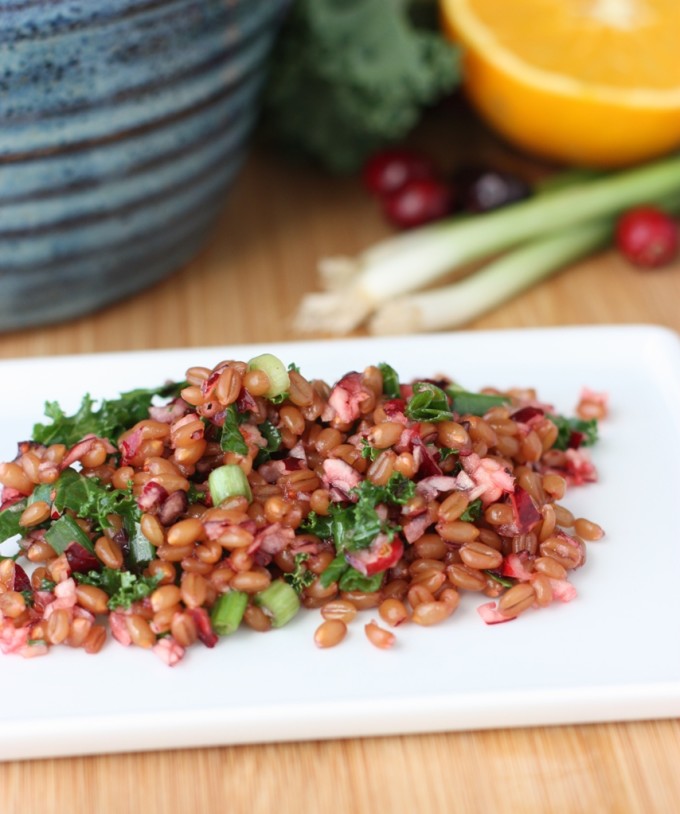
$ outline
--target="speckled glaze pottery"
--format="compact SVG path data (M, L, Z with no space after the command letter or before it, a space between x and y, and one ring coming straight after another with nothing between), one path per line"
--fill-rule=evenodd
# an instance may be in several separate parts
M268 55L288 0L0 0L0 331L52 322L87 313L155 282L186 263L199 250L225 201L226 193L243 160L267 66Z

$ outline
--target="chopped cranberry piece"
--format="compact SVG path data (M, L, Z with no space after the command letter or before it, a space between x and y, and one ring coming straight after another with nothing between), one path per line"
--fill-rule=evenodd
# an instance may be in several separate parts
M102 564L96 556L87 550L77 542L71 542L65 551L65 554L72 572L86 573L91 570L101 570Z

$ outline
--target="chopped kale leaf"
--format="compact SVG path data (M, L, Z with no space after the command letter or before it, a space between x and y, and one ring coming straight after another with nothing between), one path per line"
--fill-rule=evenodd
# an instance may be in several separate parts
M405 415L413 421L434 422L451 420L453 416L447 394L438 386L430 382L414 382L413 387L413 394L406 404Z
M157 587L160 578L140 576L130 572L116 570L105 567L100 571L91 571L85 574L75 573L74 577L79 583L93 585L102 589L109 595L108 607L112 610L119 608L128 609L135 602L143 599L147 596Z
M172 383L153 389L140 388L123 393L116 399L102 399L99 407L95 409L95 402L88 393L83 398L80 406L75 414L68 416L56 401L48 401L45 405L45 415L52 421L48 424L38 423L34 425L32 436L34 441L47 445L61 443L71 447L86 435L91 433L116 443L122 432L139 421L148 417L148 411L154 396L175 397L186 383Z

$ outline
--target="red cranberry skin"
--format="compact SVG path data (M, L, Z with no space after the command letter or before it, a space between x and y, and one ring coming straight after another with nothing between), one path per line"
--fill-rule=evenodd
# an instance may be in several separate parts
M364 166L362 176L364 186L373 194L377 196L389 195L395 192L410 181L435 177L435 171L432 163L425 157L415 152L403 149L394 149L379 152L370 158Z
M85 573L91 570L101 571L102 565L98 558L78 543L74 541L68 545L64 552L72 572Z
M453 195L449 186L443 182L434 178L411 180L394 193L383 198L383 207L386 217L392 224L401 229L409 229L441 219L450 214L453 208Z
M629 210L618 220L615 238L618 249L632 264L642 269L658 268L668 264L677 257L679 245L679 232L677 223L665 213L653 206L641 206Z

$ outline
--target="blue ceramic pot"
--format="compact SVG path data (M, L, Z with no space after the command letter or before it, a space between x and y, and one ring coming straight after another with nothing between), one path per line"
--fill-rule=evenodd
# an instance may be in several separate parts
M83 314L145 287L186 263L197 252L225 202L225 194L241 164L266 70L266 61L288 0L0 0L0 331L51 322Z

